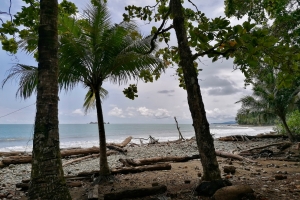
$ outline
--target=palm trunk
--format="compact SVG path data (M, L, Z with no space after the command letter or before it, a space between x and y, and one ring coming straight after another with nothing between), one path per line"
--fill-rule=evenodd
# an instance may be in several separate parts
M71 197L65 182L61 159L59 142L58 117L58 61L57 52L58 48L57 27L58 7L57 0L40 0L40 21L38 47L39 56L37 93L35 125L34 131L32 159L31 182L29 190L29 199L47 199L66 200L71 199Z
M196 139L200 157L203 168L203 175L202 180L206 180L208 181L217 179L221 179L220 171L217 160L212 136L210 133L209 124L207 120L204 105L202 99L200 88L197 77L197 74L193 62L191 50L188 44L186 29L184 23L184 15L182 9L181 0L171 0L170 5L173 17L173 24L177 37L180 60L180 63L179 63L183 70L184 78L187 92L187 96L189 106L193 121L193 125L195 130Z
M98 126L100 147L100 173L99 171L100 176L105 176L110 175L110 170L108 164L106 150L106 137L105 132L103 115L101 101L99 91L95 91L96 105L97 114Z
M295 140L295 138L293 134L290 130L288 126L286 121L286 117L284 116L279 116L282 122L284 127L286 130L288 137L291 142L294 142Z

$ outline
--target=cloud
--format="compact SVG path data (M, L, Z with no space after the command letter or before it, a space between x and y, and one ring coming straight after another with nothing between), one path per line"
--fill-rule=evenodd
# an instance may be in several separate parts
M171 116L168 110L160 108L156 110L149 109L145 107L141 107L137 108L137 111L140 115L148 117L152 117L157 119L168 118Z
M235 93L240 92L240 90L236 88L235 88L232 86L226 86L228 87L224 87L212 88L208 89L208 94L211 95L230 95Z
M83 116L84 114L84 113L81 109L77 109L73 111L72 114L79 115Z
M225 121L230 121L235 119L235 115L233 114L228 114L230 113L230 109L233 109L229 107L226 108L228 109L224 109L220 110L219 108L215 108L211 110L206 110L206 114L207 118L212 119L210 120Z
M157 92L159 93L166 94L173 93L176 91L172 90L161 90Z
M201 87L206 91L208 95L218 96L221 95L229 95L237 93L241 91L241 89L239 89L235 86L236 84L227 77L225 76L221 77L217 76L213 76L210 78L208 78L200 82Z
M108 112L108 115L117 117L124 118L125 116L123 114L123 110L118 108L119 107L114 107L113 109Z

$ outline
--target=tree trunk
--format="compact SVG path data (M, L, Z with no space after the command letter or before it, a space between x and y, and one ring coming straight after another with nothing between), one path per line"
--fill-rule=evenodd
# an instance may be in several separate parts
M97 114L98 126L100 147L100 170L99 175L101 176L105 176L110 175L110 170L108 164L106 152L106 137L105 132L103 115L101 101L99 91L95 91L96 105Z
M65 182L61 159L60 146L59 148L58 111L58 35L57 31L58 9L58 4L57 0L40 0L40 23L39 28L38 51L39 55L38 76L36 110L35 125L34 131L32 159L31 182L29 190L29 199L47 199L66 200L71 199L71 197Z
M191 50L188 44L187 33L184 22L184 17L183 8L180 0L171 0L170 3L171 12L173 16L173 25L176 33L178 45L179 54L180 58L180 63L179 63L182 68L187 92L187 96L189 107L192 117L193 121L193 125L195 130L196 139L203 169L203 175L202 180L208 181L221 178L221 176L218 164L216 157L214 145L212 136L209 129L209 124L207 120L204 106L197 77L196 70L194 66L193 61Z
M290 130L286 122L286 117L284 116L280 116L281 122L282 120L283 125L287 132L288 137L291 142L294 142L295 140L295 138L293 134Z

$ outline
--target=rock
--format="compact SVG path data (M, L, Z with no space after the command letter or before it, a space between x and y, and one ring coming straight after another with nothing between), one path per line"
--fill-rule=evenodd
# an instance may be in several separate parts
M236 168L237 167L231 166L225 166L223 167L224 173L230 174L228 173L235 174Z
M276 180L280 180L287 179L287 176L285 176L281 174L276 174L275 177Z
M190 184L192 182L189 180L184 180L185 185L186 184Z
M243 198L244 197L251 196L252 194L252 197L254 192L253 190L250 186L246 185L233 185L235 186L230 186L224 187L216 191L213 197L214 197L215 200L239 200Z
M152 185L152 187L158 186L160 184L157 182L153 182Z
M223 180L221 179L220 180L208 181L204 181L202 182L196 187L195 191L197 192L197 196L211 196L219 189L226 186L230 186L233 184L227 179Z

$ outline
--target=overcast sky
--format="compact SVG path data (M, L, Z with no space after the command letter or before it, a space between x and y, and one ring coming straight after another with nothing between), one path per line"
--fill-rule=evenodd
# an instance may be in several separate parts
M179 123L191 123L191 117L187 101L186 91L179 87L179 82L175 75L175 69L169 68L161 77L158 81L151 83L138 82L138 97L134 100L127 99L122 92L126 85L116 85L109 82L105 82L103 87L109 91L109 96L103 103L104 121L116 124L121 123L174 123L173 117L176 116ZM222 59L214 63L208 58L201 58L198 66L204 70L198 76L207 116L210 123L230 121L234 120L237 111L241 105L233 103L245 95L251 93L250 88L244 90L244 75L239 71L233 71L233 65L232 60ZM0 87L0 124L30 124L34 123L35 113L35 105L36 97L35 95L28 99L24 100L16 97L17 83L14 81L7 83L2 90ZM82 108L84 97L87 90L80 85L72 91L67 93L63 91L60 93L59 110L59 120L61 124L88 123L92 121L96 121L96 112L92 111L85 115ZM7 71L17 62L30 65L38 65L31 56L21 52L14 56L0 49L0 82L7 76ZM112 23L119 23L122 19L125 5L152 5L156 2L153 0L108 0L108 5L112 18ZM224 16L224 0L195 0L194 2L202 12L211 18L220 16ZM11 13L13 14L20 10L22 5L22 0L13 0ZM140 23L140 28L143 34L147 35L151 29L151 25ZM0 6L0 11L8 12L9 4L9 0L2 0ZM81 11L89 1L76 0L72 0ZM234 18L229 20L234 24L241 23ZM8 16L1 15L1 19L8 19ZM172 41L174 45L176 41L173 33ZM133 81L129 83L137 83ZM13 112L13 114L6 115Z

